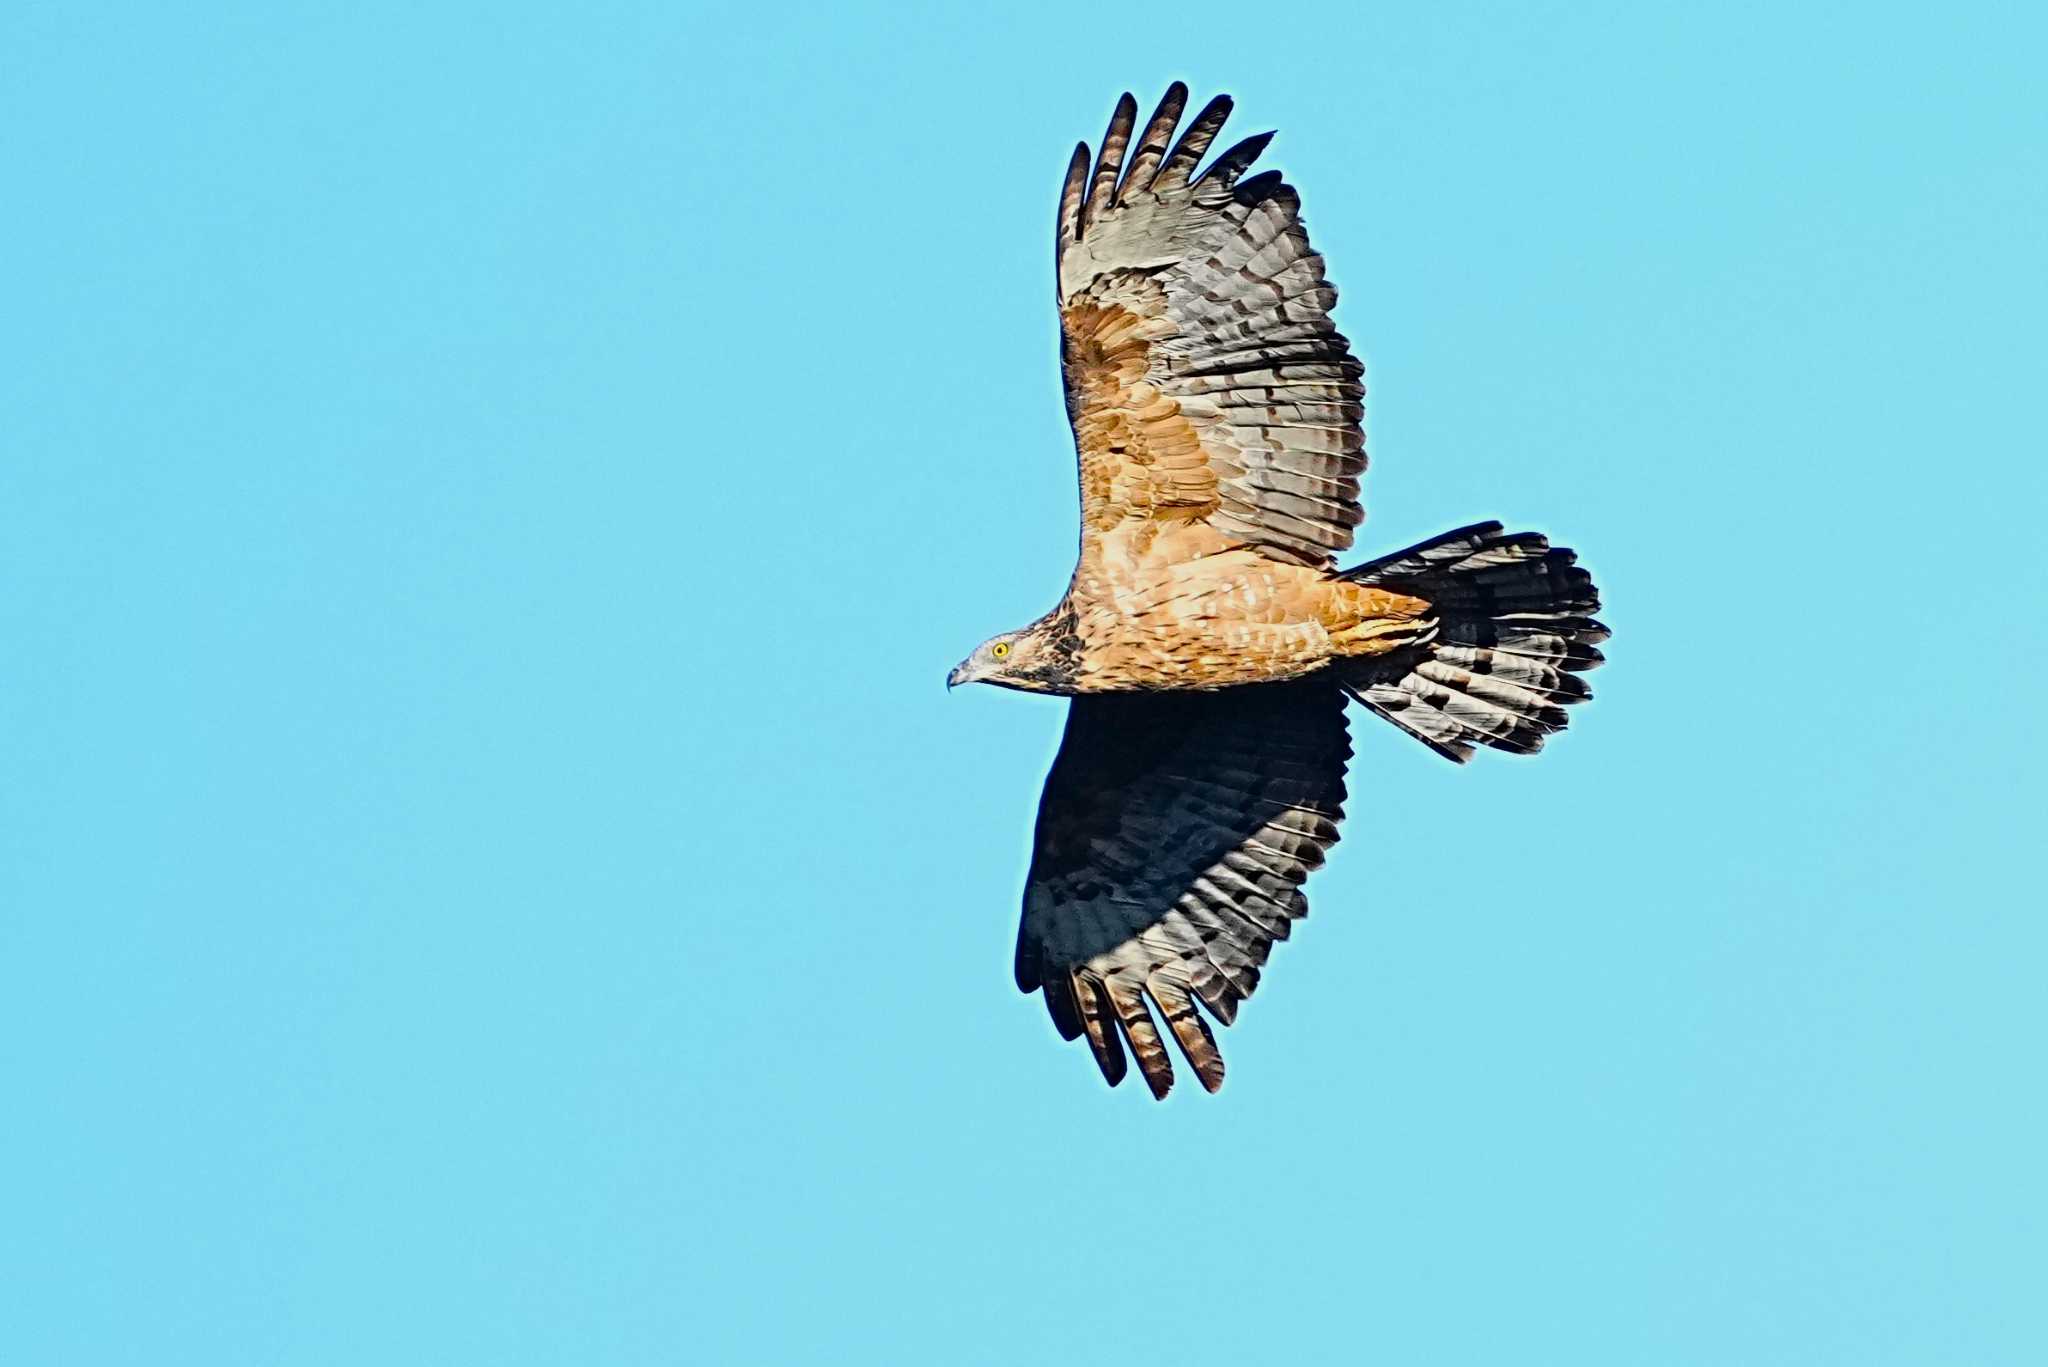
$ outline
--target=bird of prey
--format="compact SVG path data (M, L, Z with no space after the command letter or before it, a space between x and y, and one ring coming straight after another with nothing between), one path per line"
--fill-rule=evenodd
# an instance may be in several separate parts
M1361 520L1363 369L1330 319L1336 295L1301 223L1299 195L1274 171L1246 176L1272 134L1247 137L1196 172L1233 105L1219 95L1177 135L1188 91L1176 81L1141 129L1131 94L1118 101L1097 153L1078 145L1067 170L1056 217L1056 278L1066 402L1079 459L1079 560L1064 598L1042 618L982 643L948 678L1073 698L1040 803L1014 966L1019 989L1038 992L1063 1038L1085 1037L1112 1087L1126 1076L1126 1045L1154 1096L1165 1097L1175 1077L1154 1009L1205 1089L1219 1088L1225 1067L1202 1009L1229 1025L1273 946L1307 910L1301 886L1338 838L1349 753L1347 698L1458 763L1480 746L1531 754L1567 722L1564 707L1590 696L1579 673L1601 662L1597 590L1571 551L1485 521L1343 570L1335 564Z

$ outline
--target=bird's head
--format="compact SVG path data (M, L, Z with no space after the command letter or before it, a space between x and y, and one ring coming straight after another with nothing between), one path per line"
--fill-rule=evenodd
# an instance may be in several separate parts
M1045 620L1018 630L998 635L981 644L947 676L948 689L963 683L986 683L1030 692L1061 692L1072 677L1071 637L1064 631L1055 634Z

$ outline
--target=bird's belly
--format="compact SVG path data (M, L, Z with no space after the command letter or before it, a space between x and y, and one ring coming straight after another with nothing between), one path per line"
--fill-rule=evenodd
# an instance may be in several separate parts
M1114 641L1098 652L1092 650L1076 677L1076 691L1087 692L1175 689L1213 689L1296 678L1327 666L1331 654L1319 644L1307 629L1291 632L1221 632L1197 638L1180 638L1168 645L1137 635Z
M1084 691L1217 688L1295 678L1325 666L1332 654L1331 632L1323 611L1328 586L1315 571L1262 561L1241 567L1200 562L1125 576L1081 618L1081 635L1087 645L1077 680Z
M1232 547L1183 559L1134 555L1119 562L1108 558L1081 565L1069 600L1078 610L1078 634L1084 644L1076 673L1076 692L1212 688L1294 679L1324 667L1335 657L1377 654L1396 647L1426 623L1427 602L1333 577L1316 568L1274 561L1252 551Z

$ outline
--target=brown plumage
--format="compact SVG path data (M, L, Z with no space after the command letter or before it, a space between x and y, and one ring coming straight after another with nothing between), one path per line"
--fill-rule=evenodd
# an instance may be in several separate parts
M1255 986L1270 948L1307 909L1300 886L1336 840L1350 751L1343 704L1349 696L1459 762L1479 745L1528 754L1565 723L1563 706L1590 696L1578 673L1600 662L1597 592L1570 552L1484 522L1343 572L1333 557L1352 543L1364 457L1362 368L1328 316L1337 298L1301 225L1298 196L1274 171L1244 178L1271 135L1243 140L1194 174L1232 107L1226 96L1211 101L1174 141L1188 92L1177 81L1141 130L1131 95L1119 100L1097 157L1077 147L1057 206L1056 273L1066 395L1079 463L1081 548L1066 597L1038 622L983 643L949 678L1075 697L1041 805L1017 954L1019 988L1040 991L1062 1036L1086 1039L1112 1085L1127 1073L1126 1046L1155 1096L1172 1086L1169 1035L1209 1091L1221 1085L1224 1065L1198 1003L1227 1025Z

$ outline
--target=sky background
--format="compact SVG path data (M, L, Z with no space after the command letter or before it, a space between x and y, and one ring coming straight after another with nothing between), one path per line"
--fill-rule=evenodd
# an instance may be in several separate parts
M0 244L0 1359L12 1364L878 1363L2033 1364L2048 1360L2042 773L2048 125L2034 6L1034 5L1008 13L846 5L87 6L21 3L0 13ZM1367 556L1490 515L1578 546L1607 593L1612 659L1570 732L1533 762L1488 754L1461 770L1360 716L1346 837L1236 1028L1224 1092L1112 1090L1009 979L1028 831L1065 704L941 682L969 647L1050 607L1072 566L1075 498L1049 295L1053 206L1067 154L1131 87L1147 110L1171 78L1238 97L1234 131L1282 130L1267 159L1298 185L1370 385Z

